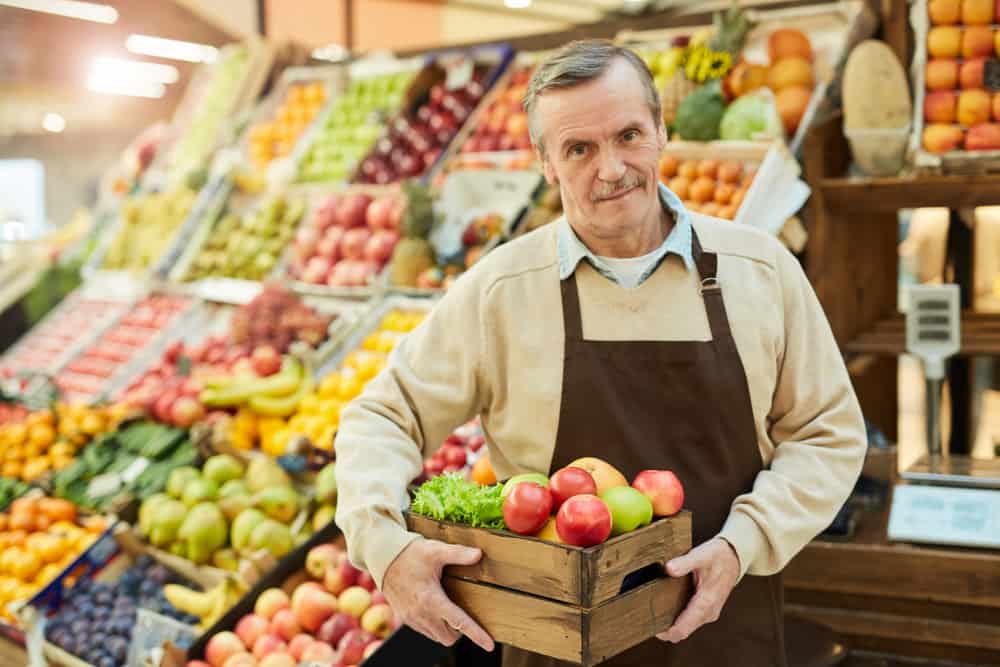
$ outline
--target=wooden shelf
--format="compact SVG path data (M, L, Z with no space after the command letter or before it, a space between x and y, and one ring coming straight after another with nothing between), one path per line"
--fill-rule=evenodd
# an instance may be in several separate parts
M874 327L846 344L845 351L851 353L874 355L897 356L905 353L905 319L901 316L896 316L876 322ZM1000 314L990 313L967 312L963 314L961 328L962 339L960 355L1000 355Z
M831 211L841 213L856 213L861 220L866 213L882 213L895 212L904 208L939 206L957 208L985 205L1000 205L1000 174L978 175L932 175L905 177L843 179L837 178L824 178L819 181L819 187L825 207Z

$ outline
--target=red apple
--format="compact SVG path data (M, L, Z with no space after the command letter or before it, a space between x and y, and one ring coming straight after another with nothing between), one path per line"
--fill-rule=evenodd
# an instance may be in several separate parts
M673 472L665 470L644 470L637 475L631 486L639 491L649 499L653 507L653 515L661 517L675 515L682 508L684 500L684 492L682 484Z
M366 260L382 265L391 258L396 245L399 239L399 235L396 231L380 229L373 234L367 242L365 246L363 255Z
M336 646L344 635L351 630L360 629L360 621L355 617L345 613L340 612L335 614L325 621L316 633L316 639L334 646Z
M254 372L261 377L276 374L281 368L282 362L281 356L271 345L265 345L255 348L251 356L251 362Z
M305 595L307 590L317 590L325 593L327 592L325 588L321 583L313 581L307 581L298 585L291 596L291 607L293 610L301 605L301 598Z
M573 467L565 467L551 476L548 487L552 495L553 501L553 510L557 511L565 501L574 496L582 494L597 495L597 486L591 474L581 468Z
M282 637L278 636L272 632L271 634L266 634L259 637L253 646L253 655L259 661L275 651L285 651L287 646Z
M356 664L360 662L363 655L364 649L370 641L369 639L370 635L364 631L359 629L354 629L348 631L341 639L337 646L337 650L345 664Z
M351 264L351 273L350 275L351 285L362 287L370 284L377 276L380 268L379 264L368 261L356 261Z
M179 397L179 392L172 389L164 392L156 399L153 410L154 417L159 421L169 424L172 420L171 409L174 402Z
M296 636L288 643L288 652L298 661L302 661L302 655L306 648L315 641L312 636L303 633Z
M368 632L379 638L383 639L392 633L393 625L393 610L386 604L372 605L366 610L361 619L361 627Z
M366 213L366 221L371 230L386 229L390 228L392 211L395 205L393 197L382 197L372 202L369 206Z
M443 456L446 466L449 465L465 466L467 462L467 455L464 447L458 446L449 446L441 447L444 452Z
M170 415L171 417L170 423L183 428L188 428L197 421L204 417L205 411L201 403L193 397L184 395L178 398L172 403Z
M345 556L340 561L337 567L328 569L324 578L324 585L329 592L338 596L345 590L356 585L360 570L354 567Z
M480 450L485 444L485 437L477 435L470 438L465 446L472 452L476 452Z
M241 640L235 633L228 631L223 631L211 637L206 645L205 652L206 661L213 667L222 667L228 658L233 655L245 652L246 648Z
M547 488L532 482L520 482L507 495L503 504L503 516L508 529L515 533L526 535L532 535L538 532L547 521L552 509L552 496ZM445 471L449 470L446 464Z
M361 571L359 574L357 581L357 585L371 592L376 591L376 585L374 579L369 572Z
M366 215L367 209L372 201L372 197L363 193L353 193L344 196L337 210L337 220L340 225L347 228L360 227L366 225Z
M326 591L309 588L298 598L299 606L292 605L295 616L302 628L310 632L315 632L330 617L338 610L337 598Z
M287 641L292 639L293 637L301 632L301 626L294 611L290 609L282 609L277 612L271 620L269 628L270 632Z
M321 204L317 209L312 219L312 225L316 227L320 232L338 223L338 211L341 203L339 196L332 196Z
M240 639L246 647L252 647L259 638L267 634L269 625L268 621L262 617L255 614L249 614L240 619L235 628L235 633Z
M372 590L371 605L386 604L387 600L382 592L377 590Z
M331 267L329 258L323 256L314 256L308 262L303 272L302 281L313 284L322 284L326 282Z
M223 667L258 667L257 659L250 653L243 651L245 652L236 653L232 655L223 663Z
M363 660L366 660L380 648L384 642L380 639L370 643L364 650L362 657Z
M341 552L337 547L332 544L324 544L311 548L307 555L305 566L306 570L310 576L318 580L323 578L328 570L337 565Z
M354 276L353 261L349 260L341 260L333 267L326 284L332 287L346 287L351 286Z
M320 237L320 232L317 228L311 227L302 227L297 232L295 238L294 246L297 256L303 259L308 259L316 250Z
M328 644L321 641L314 641L304 649L299 662L308 663L317 663L323 665L329 665L334 663L337 659L337 654L333 647Z
M576 546L587 547L602 543L607 539L611 532L612 520L611 512L605 503L598 497L594 495L577 495L565 501L558 512L556 518L556 531L559 537L563 542Z
M371 231L363 226L358 228L350 229L345 233L341 245L341 252L344 258L359 260L364 258L364 254L365 246L371 236Z

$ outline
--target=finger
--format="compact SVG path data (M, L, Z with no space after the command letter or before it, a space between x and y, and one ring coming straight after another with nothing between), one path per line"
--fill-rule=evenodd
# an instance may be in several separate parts
M466 612L446 598L447 602L444 610L443 617L448 625L469 638L474 643L485 651L490 652L494 651L494 642L488 633L469 616Z
M478 562L482 557L482 553L480 549L476 548L441 543L443 548L439 550L441 563L444 564L467 565L472 565Z
M713 619L712 601L704 591L698 591L688 604L682 613L677 617L672 625L665 632L657 634L657 638L666 641L676 643L684 640L700 627Z
M700 560L694 552L685 555L674 558L667 562L666 567L667 574L672 577L681 577L689 574L699 566Z
M441 638L436 640L444 646L453 646L461 636L461 632L457 629L451 626L449 622L448 622L443 619L434 624Z

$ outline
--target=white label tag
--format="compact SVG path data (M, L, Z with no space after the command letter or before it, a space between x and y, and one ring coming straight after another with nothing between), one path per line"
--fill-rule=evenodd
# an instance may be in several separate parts
M122 485L121 475L117 473L106 473L92 478L88 485L87 492L87 496L92 499L100 498L108 496L118 491Z
M132 484L150 464L150 460L144 457L138 458L121 473L122 480L127 484Z
M472 60L468 58L463 58L459 61L448 65L445 86L446 90L455 90L464 87L472 78L474 71L474 64Z

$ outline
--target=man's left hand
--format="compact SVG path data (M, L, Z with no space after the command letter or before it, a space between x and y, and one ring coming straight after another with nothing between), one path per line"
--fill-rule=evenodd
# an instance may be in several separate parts
M722 538L717 537L705 542L684 555L668 561L666 565L667 574L672 577L681 577L693 573L695 592L687 606L667 630L656 635L659 640L675 643L682 641L703 625L716 621L739 577L740 565L739 560L732 546Z

